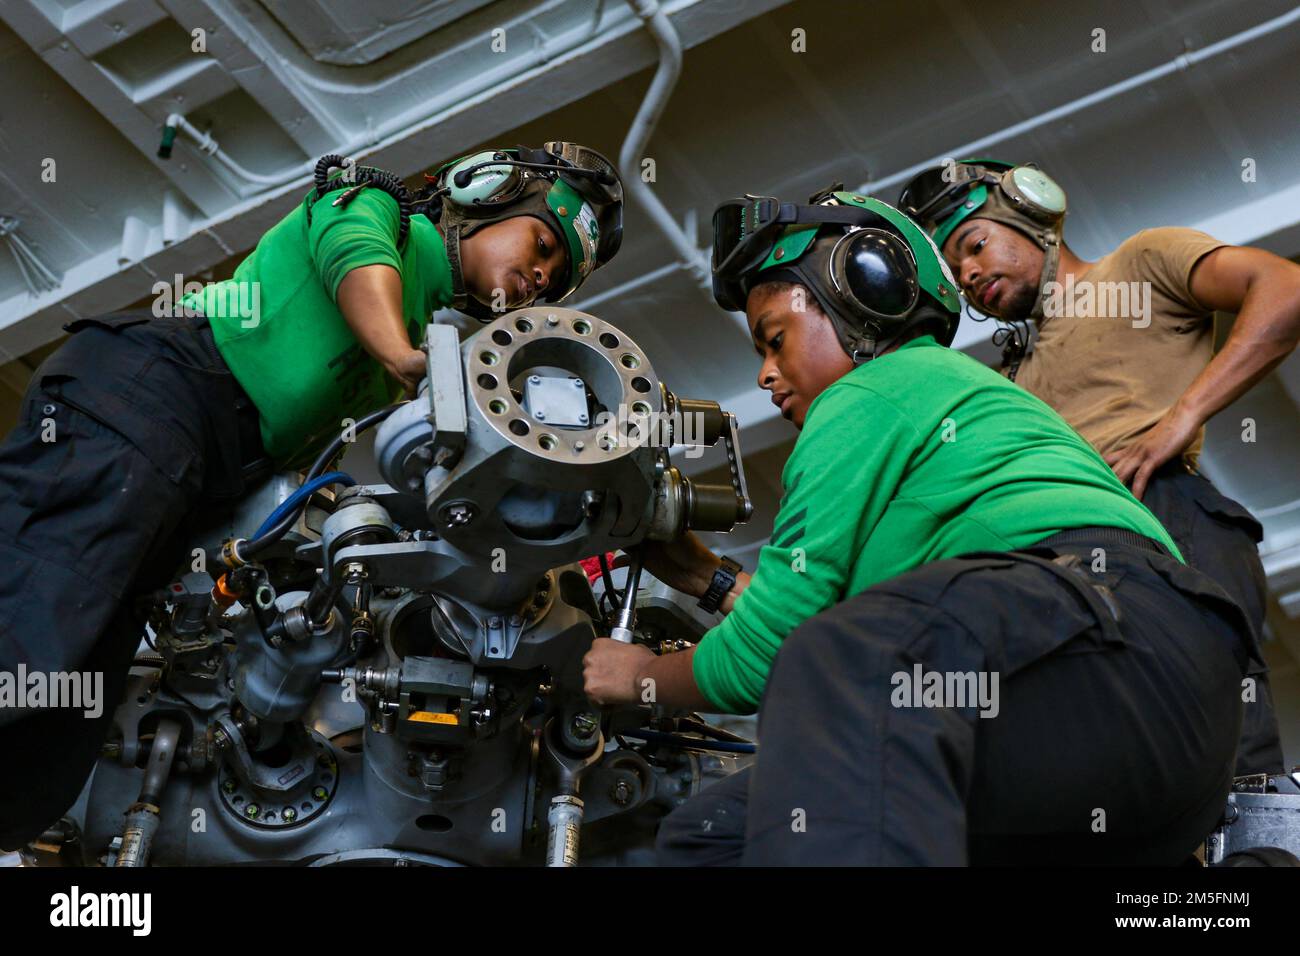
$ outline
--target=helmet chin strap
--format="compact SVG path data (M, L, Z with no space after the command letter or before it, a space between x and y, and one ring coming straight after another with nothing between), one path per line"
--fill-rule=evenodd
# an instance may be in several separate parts
M465 220L450 203L444 206L441 223L444 227L444 244L450 268L453 297L449 307L463 311L469 302L469 295L465 287L462 269L460 241Z
M840 320L833 320L842 347L849 356L855 366L863 364L876 358L879 350L879 340L873 336L867 334L866 330L852 327L845 323L842 329Z
M1055 282L1059 267L1060 259L1060 235L1054 232L1046 237L1044 248L1044 261L1042 270L1040 274L1038 293L1033 306L1027 318L1034 321L1041 320L1044 316L1045 302L1048 297L1047 290L1048 286Z

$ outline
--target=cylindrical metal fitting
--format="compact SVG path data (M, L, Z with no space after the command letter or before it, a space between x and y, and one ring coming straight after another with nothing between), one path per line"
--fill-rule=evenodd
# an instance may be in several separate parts
M561 794L553 798L548 813L547 867L572 867L577 865L579 849L580 830L584 814L584 803L578 796Z

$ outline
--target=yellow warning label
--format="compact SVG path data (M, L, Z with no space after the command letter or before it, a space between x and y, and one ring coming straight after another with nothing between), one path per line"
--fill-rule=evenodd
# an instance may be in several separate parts
M408 714L408 719L412 721L442 724L458 725L459 721L457 715L453 713L444 713L424 711L413 711Z

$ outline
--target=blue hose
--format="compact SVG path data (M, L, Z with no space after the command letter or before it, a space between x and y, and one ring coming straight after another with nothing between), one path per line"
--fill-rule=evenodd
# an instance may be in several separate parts
M349 475L338 470L320 476L306 483L297 489L287 498L264 520L250 540L255 541L277 524L285 515L300 509L311 495L320 488L333 483L340 483L346 486L353 486L357 482Z

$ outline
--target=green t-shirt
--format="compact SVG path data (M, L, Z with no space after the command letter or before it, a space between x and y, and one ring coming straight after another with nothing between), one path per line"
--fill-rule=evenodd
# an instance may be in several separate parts
M1064 529L1104 525L1131 530L1159 541L1177 555L1177 547L1157 519L1131 495L1097 453L1047 405L968 356L941 346L927 335L851 371L815 398L782 475L784 492L770 541L761 551L752 580L724 621L704 634L694 656L693 673L701 692L723 712L748 713L756 709L780 643L799 623L877 583L933 561L982 550L1011 550L1031 545Z
M400 397L402 387L360 346L335 302L337 287L351 269L374 264L389 264L401 274L403 315L413 347L421 344L431 312L450 303L452 296L451 272L443 241L432 222L422 215L411 216L409 235L400 254L396 244L399 225L397 201L377 188L366 188L344 208L331 205L338 193L329 193L313 206L310 227L305 214L310 197L267 232L229 280L208 286L202 294L185 296L184 304L207 315L222 356L259 411L264 449L280 466L297 467L310 462L350 418L354 420Z

